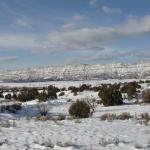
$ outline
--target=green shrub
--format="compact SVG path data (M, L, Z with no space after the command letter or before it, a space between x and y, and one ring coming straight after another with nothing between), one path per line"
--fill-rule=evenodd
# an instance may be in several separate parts
M110 106L119 105L123 104L123 99L121 93L117 87L113 85L107 86L109 85L103 85L99 93L100 94L98 94L101 99L102 102L104 106Z
M59 92L59 96L64 96L65 94L65 92L61 92L60 94Z
M86 90L90 90L91 85L82 84L79 88L78 91L81 92L85 91Z
M0 92L0 98L4 98L3 93L4 92Z
M56 87L51 85L47 87L49 88L47 90L48 94L48 98L52 100L55 99L57 99L57 92L59 92L61 90Z
M15 101L17 99L17 95L14 91L12 97Z
M85 118L89 117L90 113L90 107L85 101L81 100L81 101L78 100L70 106L69 110L69 114L74 117L81 118Z
M38 94L38 98L39 102L43 102L47 101L48 95L48 93L47 95L45 91L42 92Z
M150 80L145 80L145 83L150 83Z
M146 103L150 103L150 89L147 90L142 92L143 102Z
M132 82L126 83L121 87L121 92L123 93L127 93L128 97L128 99L136 98L137 96L137 89L140 89L141 87L142 86L137 83L139 82L134 82L136 81Z
M17 100L23 102L30 101L36 99L38 96L38 90L35 88L22 88L20 92L17 97Z
M51 92L55 93L60 92L60 89L52 85L48 86L48 90L47 88L48 93Z
M5 99L9 99L10 101L11 97L11 94L6 94L5 97Z
M48 99L52 100L57 99L57 96L56 92L52 91L48 91Z
M72 93L77 93L78 92L78 88L73 86L71 86L67 88L69 89L67 90L71 90Z

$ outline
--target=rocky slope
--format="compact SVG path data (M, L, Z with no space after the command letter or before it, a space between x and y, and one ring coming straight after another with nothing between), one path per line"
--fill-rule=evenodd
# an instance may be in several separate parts
M120 63L103 65L102 64L90 65L85 64L83 65L68 65L59 67L57 66L52 66L36 68L31 68L14 71L1 71L0 74L0 81L13 81L17 82L28 81L38 81L57 80L84 80L89 79L87 80L96 79L129 79L136 78L143 79L150 78L150 62L138 62L140 63L128 64L124 64Z

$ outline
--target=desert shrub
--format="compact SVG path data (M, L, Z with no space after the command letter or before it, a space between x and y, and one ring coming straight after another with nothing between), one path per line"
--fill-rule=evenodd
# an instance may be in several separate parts
M145 83L150 83L150 80L145 80Z
M4 92L0 92L0 98L4 98L3 93Z
M71 86L67 88L69 89L67 90L71 90L72 93L77 92L78 92L78 88L73 86Z
M62 91L66 91L66 88L64 87L60 90Z
M52 100L55 99L57 99L57 92L59 92L61 90L56 87L51 85L47 87L49 88L47 90L48 96L48 98Z
M75 96L79 95L78 94L77 91L74 91L73 94Z
M107 120L110 121L117 119L116 118L116 114L106 113L102 115L101 114L100 119L103 121Z
M142 113L141 115L141 119L147 122L149 122L150 120L150 115L147 113Z
M20 92L17 97L17 100L23 102L30 101L36 99L38 96L38 90L35 88L22 88Z
M9 99L10 101L11 97L11 94L6 94L5 97L5 99Z
M129 114L131 113L124 112L118 115L109 113L106 113L100 116L100 118L102 121L109 120L107 121L118 120L129 120L129 119L134 117Z
M22 109L22 107L21 103L13 103L15 104L2 105L1 108L1 112L3 112L7 111L11 113L15 113L20 110Z
M96 103L99 104L103 104L101 100L97 100Z
M48 93L51 92L55 93L60 92L60 89L52 85L48 86L48 90L47 88Z
M86 90L90 90L91 85L82 84L78 89L79 92L82 92Z
M38 94L38 98L39 102L43 102L47 101L48 97L48 94L44 91Z
M95 111L97 103L96 99L92 98L86 98L85 100L88 105L89 105L90 109L90 114L92 115Z
M139 82L134 82L136 81L132 82L126 83L121 87L121 92L123 93L127 93L128 97L128 99L136 98L137 96L137 89L140 89L141 87L142 86L137 83Z
M117 146L120 142L119 138L117 137L113 137L115 138L101 138L99 142L100 145L104 147L106 147L108 145L116 145Z
M40 115L40 114L36 116L36 121L46 121L50 119L49 116L45 115Z
M61 120L59 121L64 120L66 119L66 116L64 114L60 113L57 118L57 120Z
M90 113L90 106L83 100L80 101L78 100L70 106L69 110L69 114L74 117L81 118L85 118L89 117Z
M26 94L24 92L20 92L22 93L18 94L17 99L18 101L22 102L26 102L28 100Z
M48 111L49 111L47 106L44 104L41 104L37 105L37 108L40 116L47 116L48 115Z
M131 113L124 112L117 116L117 119L122 120L129 120L130 118L134 118L129 114Z
M95 87L91 87L90 90L93 91L97 92L101 90L101 86L93 86Z
M48 99L52 100L57 99L57 95L56 92L52 91L49 91L48 94Z
M14 91L12 97L15 101L17 99L17 95Z
M101 99L102 102L104 106L110 106L119 105L123 104L123 99L120 91L117 87L112 85L108 86L106 85L102 85L102 87L99 93L100 94L98 94Z
M140 79L139 83L142 84L145 82L141 80Z
M64 96L65 94L65 92L61 92L60 94L59 92L59 96Z
M150 103L150 89L147 90L142 92L142 96L144 104L145 103Z

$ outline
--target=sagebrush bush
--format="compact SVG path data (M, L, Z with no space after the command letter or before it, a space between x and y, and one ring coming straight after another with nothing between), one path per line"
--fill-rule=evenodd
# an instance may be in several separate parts
M48 94L44 91L38 94L38 98L39 102L43 102L47 101L48 97Z
M78 92L78 88L73 86L71 86L67 88L69 89L67 90L71 90L72 94L73 93L77 92L76 93Z
M45 104L40 104L36 106L38 107L37 108L40 116L47 116L48 114L49 109L48 108Z
M33 100L37 98L38 94L38 90L35 88L22 88L16 99L19 101L24 102Z
M66 115L65 115L61 113L60 113L57 118L57 120L61 120L59 121L64 120L66 119Z
M12 94L6 94L5 97L5 99L9 99L10 100L12 96L10 95Z
M149 122L150 120L150 115L147 113L142 113L141 115L141 119L147 121L145 122Z
M124 112L117 116L117 119L122 120L129 120L130 118L134 118L129 114L131 113L125 112Z
M125 112L122 113L118 115L109 113L106 113L100 116L100 118L102 121L109 120L107 121L120 120L129 120L129 119L134 117L129 114L131 113Z
M52 91L48 91L48 99L52 100L57 99L57 96L56 92Z
M102 85L101 89L99 93L100 94L98 94L101 99L102 102L104 106L112 106L119 105L123 104L123 100L122 95L120 91L117 87L113 85L108 85L110 86L106 85Z
M59 92L59 96L64 96L65 94L65 92L61 92L60 94Z
M145 83L150 83L150 80L145 80Z
M110 121L117 119L116 118L116 114L106 113L102 115L101 114L100 119L103 121L107 120Z
M146 103L150 103L150 89L143 91L142 94L143 102Z
M52 85L48 86L48 90L47 88L48 93L51 92L55 93L60 92L60 89Z
M82 84L78 89L79 92L82 92L86 90L90 90L91 85Z
M47 94L48 92L48 97L50 100L57 99L57 92L61 91L60 90L60 89L54 86L50 85L49 87L48 85Z
M70 106L69 110L69 114L74 117L81 118L85 118L89 117L90 113L90 107L85 101L81 100L81 101L78 100Z
M62 90L60 91L66 91L66 88L64 87L60 89Z
M140 89L141 87L142 86L137 83L139 82L134 82L136 81L132 82L126 83L121 87L121 92L123 93L127 93L128 97L128 99L136 98L137 96L137 89Z
M3 93L4 92L0 92L0 98L4 98Z

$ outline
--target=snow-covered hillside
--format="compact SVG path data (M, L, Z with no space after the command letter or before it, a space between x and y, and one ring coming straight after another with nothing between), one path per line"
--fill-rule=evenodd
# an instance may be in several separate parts
M89 65L85 64L81 65L76 65L56 66L52 66L36 68L31 68L14 71L1 71L0 74L0 81L38 81L57 80L82 80L89 79L87 80L96 79L129 79L134 78L143 79L150 78L150 62L137 62L139 63L129 64L124 64L120 63L103 65L101 64Z

